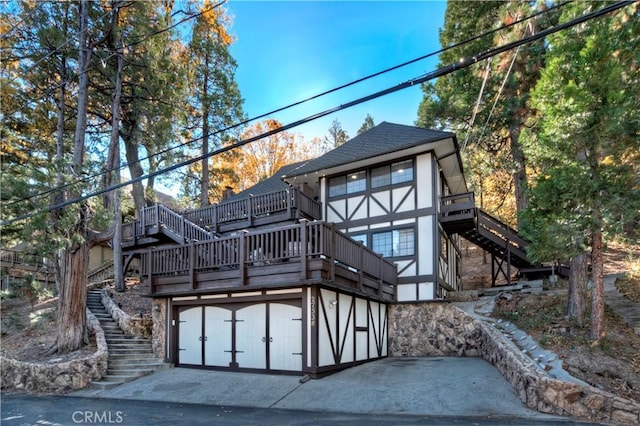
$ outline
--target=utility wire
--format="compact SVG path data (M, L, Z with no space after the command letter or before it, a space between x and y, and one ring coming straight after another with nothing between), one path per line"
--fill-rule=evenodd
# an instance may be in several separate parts
M472 37L441 49L385 69L347 83L276 109L242 121L210 133L206 136L215 136L236 128L246 125L252 122L275 114L338 91L373 78L439 54L501 31L523 22L560 8L572 2L569 0L544 10L543 10L500 27ZM49 194L77 184L87 182L93 179L98 178L105 174L110 173L170 152L174 150L202 140L205 135L192 139L141 158L131 163L125 163L121 165L115 165L114 168L81 178L67 184L38 193L22 199L6 203L11 205Z
M196 14L190 15L184 18L177 23L142 36L139 40L138 40L123 47L125 48L130 48L145 41L154 36L161 34L174 28L181 24L206 13L224 4L228 0L224 0ZM4 116L10 116L16 113L30 105L45 98L48 94L62 86L68 84L76 78L89 71L94 67L91 66L76 75L70 76L65 80L59 83L45 91L45 94L37 98L30 100L23 105L8 113ZM62 47L74 40L74 38L80 35L79 33L70 38L67 38L62 45L54 49L26 70L29 71L45 59L54 54L59 52ZM24 72L21 73L4 84L5 87L20 77ZM100 19L113 12L113 8L99 18ZM107 58L100 59L104 61L108 60L112 55ZM106 171L103 173L108 173L112 171Z
M332 108L323 111L272 130L211 152L130 180L71 199L0 223L0 227L8 225L31 217L39 213L43 213L69 206L123 187L155 177L237 148L258 140L271 136L336 112L407 88L412 87L468 67L481 61L518 47L541 39L549 35L599 17L632 4L638 0L628 0L615 3L573 19L569 21L520 39L486 51L471 57L462 58L459 62L445 66L419 77Z

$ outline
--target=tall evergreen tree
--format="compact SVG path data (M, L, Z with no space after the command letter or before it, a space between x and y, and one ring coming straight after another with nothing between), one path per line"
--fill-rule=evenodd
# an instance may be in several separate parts
M202 155L208 154L211 148L217 149L221 147L224 140L230 136L228 131L220 133L221 130L239 122L243 119L241 96L235 78L236 62L228 50L233 41L228 31L229 19L221 5L214 5L210 0L206 0L202 5L193 27L192 36L189 46L190 62L192 66L194 97L194 117L198 121L196 134L202 138ZM205 206L211 203L212 195L219 191L220 179L212 180L210 174L212 159L204 159L200 165L200 205Z
M536 169L537 177L532 191L531 204L523 217L527 234L533 240L532 255L540 260L549 260L567 255L575 257L590 251L592 266L591 338L596 342L604 336L603 263L602 249L607 237L623 233L622 226L638 214L640 207L640 178L636 162L640 144L640 108L636 102L640 97L640 58L636 46L640 45L640 22L637 18L638 2L626 8L548 37L550 49L547 55L547 64L532 95L532 103L539 112L538 126L526 134L528 141L527 153ZM563 21L584 13L586 8L599 7L602 2L579 2L564 8Z
M462 145L464 159L472 178L470 182L481 199L485 201L483 206L509 222L517 222L517 213L526 207L526 164L520 141L520 133L532 116L531 110L527 105L529 92L537 80L543 62L544 42L536 42L498 56L476 65L439 78L436 82L423 85L424 98L419 108L417 124L424 127L437 127L450 129L457 133ZM448 2L445 18L445 25L440 34L441 46L446 47L470 39L495 28L499 25L511 24L532 13L535 7L546 7L542 5L533 6L527 2ZM442 53L439 58L442 66L457 62L461 57L471 57L492 48L526 36L536 31L536 26L547 26L546 20L524 22L490 36L485 36ZM486 184L494 176L499 179L498 184ZM505 183L505 176L510 177L510 182ZM504 207L514 204L514 209Z

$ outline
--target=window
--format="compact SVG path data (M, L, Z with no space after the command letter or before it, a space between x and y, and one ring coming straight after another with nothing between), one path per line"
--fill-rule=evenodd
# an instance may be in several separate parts
M329 197L333 197L364 191L366 188L366 171L363 170L349 174L345 176L340 176L329 179Z
M372 247L373 251L381 254L385 257L412 256L415 252L415 238L413 229L402 229L376 233L372 234Z
M395 163L391 165L391 183L396 184L411 181L413 181L413 160L407 160L401 162Z
M362 242L365 247L367 246L367 234L358 234L356 235L350 235L350 238L356 241L358 241Z
M389 165L383 166L372 169L371 174L371 187L374 188L385 186L392 184L396 184L413 181L413 160L406 160Z
M371 187L374 188L390 185L391 181L390 166L389 165L380 167L371 170Z
M352 193L364 191L366 188L366 171L360 171L358 172L349 174L347 177L347 193Z
M346 176L342 176L329 179L329 196L332 197L343 195L345 195L347 190L346 187Z

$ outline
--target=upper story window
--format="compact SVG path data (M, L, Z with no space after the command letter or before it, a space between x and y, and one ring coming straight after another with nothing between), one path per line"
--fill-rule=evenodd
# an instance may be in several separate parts
M406 160L404 161L398 162L375 168L371 170L371 187L376 188L400 183L413 181L413 160Z
M393 163L391 166L391 183L396 184L406 182L413 181L413 160L407 160L401 162Z
M366 189L366 173L364 170L332 178L329 179L329 197L333 197L363 191Z
M412 159L409 159L382 166L369 169L370 185L371 189L404 183L405 182L412 182L414 179L414 163ZM367 190L367 170L362 170L345 175L329 178L328 183L328 197L334 197L342 196Z

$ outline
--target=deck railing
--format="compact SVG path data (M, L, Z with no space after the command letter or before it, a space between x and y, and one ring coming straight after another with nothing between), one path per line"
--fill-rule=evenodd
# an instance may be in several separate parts
M338 231L334 226L321 222L303 222L299 224L274 229L252 232L240 232L236 235L175 247L159 248L151 250L143 255L142 264L142 276L161 277L185 275L192 277L197 273L204 272L237 270L240 277L244 276L247 270L277 264L299 262L301 270L299 276L304 277L308 259L324 259L330 266L329 280L335 279L336 267L340 267L353 273L357 274L356 285L362 287L364 281L377 283L378 288L393 286L397 283L397 269L395 264Z
M0 254L0 260L4 265L2 266L13 267L28 266L36 269L44 267L46 264L46 260L40 255L35 254L31 253L20 252L11 250L3 250Z
M229 201L199 209L184 212L184 217L190 221L199 225L214 228L222 224L238 221L246 221L249 227L253 219L273 214L297 209L303 218L320 219L321 215L321 207L319 203L295 188L282 190L258 195L238 200Z
M142 209L139 220L124 224L122 228L122 235L123 241L129 241L144 237L149 227L163 226L178 237L183 237L185 242L195 240L200 241L211 239L213 232L218 232L220 225L235 223L245 227L251 227L257 219L287 212L287 218L294 219L298 218L321 219L321 205L296 188L291 188L286 190L282 190L238 200L229 201L199 209L178 213L162 205L156 205ZM154 228L154 232L160 231Z

